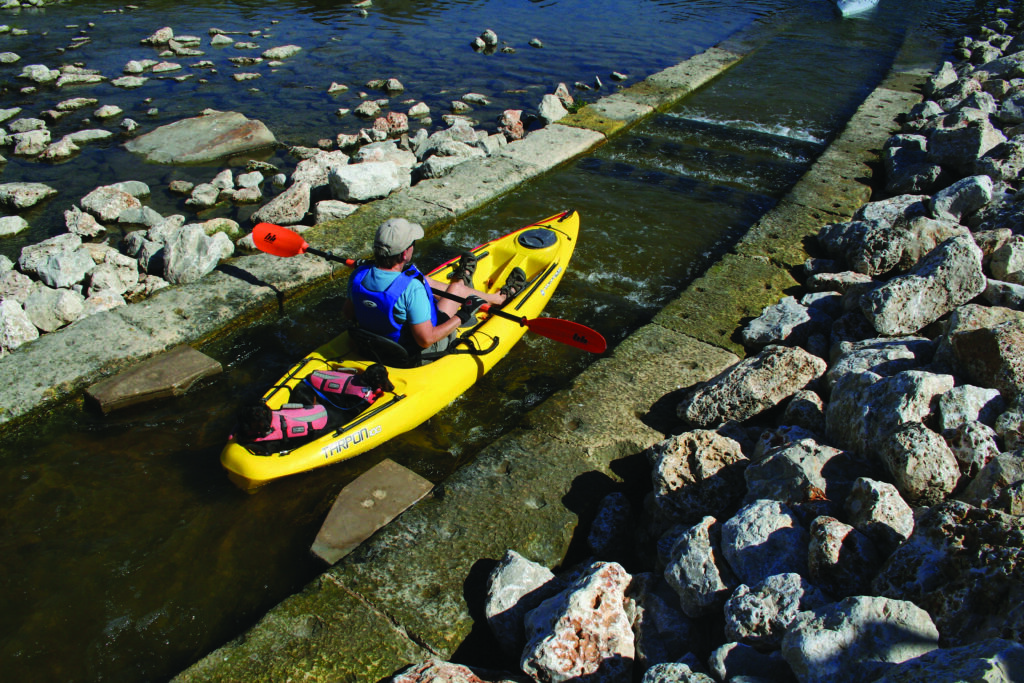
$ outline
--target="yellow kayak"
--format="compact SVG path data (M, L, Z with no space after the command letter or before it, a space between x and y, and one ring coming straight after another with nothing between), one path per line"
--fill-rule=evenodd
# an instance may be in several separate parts
M387 373L394 390L380 393L373 402L352 416L345 414L340 424L293 448L286 439L272 443L291 450L272 451L275 446L244 444L232 439L221 453L221 463L236 484L249 491L272 480L352 458L422 424L462 394L502 359L529 328L551 337L568 332L574 339L566 342L586 349L589 342L583 334L557 326L551 332L544 323L574 323L538 317L553 295L566 270L576 244L579 227L579 214L569 210L476 247L477 265L472 286L486 292L498 292L512 269L518 267L526 272L527 284L516 296L496 310L480 315L475 324L461 328L453 351L426 365L409 368L387 366ZM293 393L300 394L299 388L313 373L327 371L361 373L376 362L356 349L355 332L345 332L300 360L261 399L271 411L295 404ZM455 259L428 273L432 278L444 282L456 264Z

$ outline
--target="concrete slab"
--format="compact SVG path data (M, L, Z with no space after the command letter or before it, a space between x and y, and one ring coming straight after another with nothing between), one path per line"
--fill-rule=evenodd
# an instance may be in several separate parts
M219 362L188 346L182 345L151 358L115 376L95 384L87 389L86 393L104 413L150 401L184 394L197 380L223 372Z
M407 509L426 496L433 487L431 482L389 459L385 459L342 489L336 498L311 548L312 552L329 564L334 564Z
M599 132L606 137L610 137L621 132L626 128L654 113L655 109L651 105L638 103L635 98L622 91L603 98L595 103L589 104L560 120L558 124L584 128Z
M648 77L644 82L645 87L672 89L678 93L677 99L684 97L721 74L726 70L739 63L746 55L717 47L712 47L704 52L676 65L667 68Z
M605 136L601 133L556 123L533 132L522 140L509 143L495 156L514 160L532 169L532 177L585 153L605 141Z
M29 413L38 406L55 402L91 383L164 349L144 331L132 325L114 311L107 311L79 321L68 327L43 336L0 360L0 385L11 389L0 393L0 423L10 422Z
M380 681L409 664L427 660L433 654L415 642L385 614L373 608L363 597L348 590L325 574L271 611L244 635L219 648L214 655L208 656L174 678L174 683L200 683L275 682L293 680L316 681Z
M750 228L733 250L738 254L755 258L763 257L788 269L798 277L801 272L802 265L809 255L824 256L817 246L815 238L821 227L829 223L845 220L844 216L785 201L781 201Z
M612 357L595 362L576 378L570 387L550 397L526 416L523 426L549 433L552 437L586 453L589 459L606 462L642 451L665 438L670 426L677 424L673 405L666 406L669 414L658 414L657 405L666 395L712 377L740 359L734 354L658 325L650 324L634 332L616 348Z
M728 254L695 281L674 301L657 314L652 322L731 352L742 358L747 355L738 335L745 324L761 313L764 307L775 303L788 293L799 291L799 285L788 269L770 262L767 258L743 255Z
M845 156L828 156L822 155L814 165L791 189L782 201L801 205L809 209L834 215L836 220L846 220L865 203L870 200L872 190L870 183L874 171L867 164L852 160Z
M454 168L450 174L441 178L422 181L408 190L409 197L441 207L452 218L477 208L518 187L525 181L567 160L567 155L584 153L590 144L579 139L563 140L559 144L548 138L551 147L545 150L541 146L535 147L533 139L536 134L544 131L537 131L524 140L507 146L495 155L466 162ZM541 155L535 150L543 150Z

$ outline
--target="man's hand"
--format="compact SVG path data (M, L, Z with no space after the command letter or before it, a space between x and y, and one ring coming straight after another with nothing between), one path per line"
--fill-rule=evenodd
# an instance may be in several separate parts
M486 303L482 298L475 296L469 296L457 312L456 315L460 320L464 326Z

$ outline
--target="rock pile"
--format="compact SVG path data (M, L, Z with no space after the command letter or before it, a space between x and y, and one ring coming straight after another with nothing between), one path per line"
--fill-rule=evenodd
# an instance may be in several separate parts
M518 673L486 673L487 680L505 679L619 681L1011 681L1024 669L1024 349L1024 203L1018 200L1024 156L1024 41L1010 35L1020 28L999 19L959 45L957 64L948 63L929 80L926 97L884 148L888 197L865 205L850 221L823 226L817 239L822 253L805 264L807 294L771 305L742 331L751 356L687 392L677 409L684 430L648 450L652 490L636 509L621 492L604 499L587 538L591 559L557 575L510 550L490 576L486 620ZM430 660L395 676L393 681L481 680L467 667Z
M252 223L266 221L302 230L303 226L344 218L359 207L423 180L445 176L461 163L498 152L509 141L524 138L528 126L520 110L504 111L495 134L475 129L466 114L474 104L489 104L486 96L468 92L442 119L447 127L429 134L425 127L410 135L409 117L429 126L429 108L421 102L412 103L408 113L382 111L390 99L367 100L355 111L373 123L354 134L340 133L335 140L321 140L318 148L291 147L298 161L290 176L269 164L252 161L238 177L227 167L208 182L194 184L173 180L169 190L186 196L183 208L192 215L163 216L142 203L151 191L143 182L129 181L97 188L64 212L68 232L23 249L17 263L0 256L0 354L9 353L28 342L97 312L143 299L167 285L196 282L225 259L256 249L237 221L228 218L202 219L202 214L220 205L262 205L250 215ZM201 115L162 126L128 142L126 147L155 163L207 162L279 143L264 125L236 112L205 111ZM36 118L23 116L20 108L0 110L0 144L19 156L52 162L66 160L88 142L109 140L115 134L102 128L78 129L52 141L50 127L74 113L93 107L93 117L104 123L122 116L119 108L85 96L62 101ZM175 72L182 67L168 59L202 56L199 37L178 35L165 26L139 42L160 51L157 59L130 60L124 67L125 76L111 81L120 88L138 87L150 76ZM0 185L0 207L12 214L0 217L0 235L13 235L30 227L18 214L58 193L43 183L18 182ZM24 66L19 77L29 83L22 91L107 80L101 73L75 66L56 69L38 64ZM563 117L573 100L562 83L554 95L546 96L542 116L532 117L540 126ZM299 53L299 46L287 45L265 49L258 58L231 58L236 67L265 62L272 66ZM365 87L393 96L406 90L396 78L370 80ZM237 42L220 29L210 29L211 44L231 44L239 50L259 47ZM123 133L134 133L139 125L126 117L119 122ZM127 233L117 246L106 244L119 232ZM214 69L213 62L198 62L192 68ZM332 92L346 92L346 85L331 83ZM11 53L6 61L15 62L21 58Z

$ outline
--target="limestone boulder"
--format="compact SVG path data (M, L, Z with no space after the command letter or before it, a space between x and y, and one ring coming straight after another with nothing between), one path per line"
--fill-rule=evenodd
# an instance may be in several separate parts
M64 212L65 223L68 231L86 239L92 239L106 235L106 228L96 220L94 216L89 213L84 212L76 206L74 206Z
M813 308L803 305L793 297L785 297L777 303L764 308L760 316L749 322L742 332L742 338L745 345L752 348L759 349L770 344L802 345L810 335L825 332L832 320L819 308Z
M907 370L886 378L870 372L851 373L839 380L833 389L831 399L826 408L826 432L831 442L844 449L852 451L864 457L873 457L882 451L889 435L908 422L923 422L937 409L937 398L954 387L954 377L917 370Z
M290 186L252 214L251 219L253 223L268 222L279 225L294 225L303 221L309 210L311 200L310 185L302 180Z
M962 476L972 480L986 464L999 455L1000 451L998 436L995 430L986 424L976 421L968 421L960 424L946 437L949 445L958 463Z
M681 661L693 651L706 651L710 640L702 622L688 617L680 610L677 595L662 577L655 573L635 574L629 592L631 609L630 615L635 638L635 669L642 671L661 663Z
M587 547L593 556L602 560L624 562L632 556L633 542L636 526L634 513L628 497L623 492L612 492L601 499L587 535Z
M936 344L926 337L914 336L904 337L874 338L852 342L840 342L835 346L832 360L825 378L827 386L831 388L848 375L864 372L869 372L881 377L888 377L906 370L922 368L932 361Z
M957 499L975 507L1000 510L1013 514L1018 514L1011 509L1013 501L1011 489L1019 488L1024 480L1024 452L1017 450L1012 452L998 454L990 459L957 497Z
M1024 582L1024 546L1020 543L1024 529L1024 519L993 510L986 510L955 501L947 501L925 509L917 520L914 533L886 562L873 584L875 594L899 600L911 600L931 614L946 644L956 646L993 637L1004 637L1019 641L1024 635L1024 610L1021 599Z
M748 466L744 472L747 488L744 502L749 504L759 499L772 499L795 507L809 501L827 501L838 506L844 500L854 481L860 477L869 475L873 470L866 461L861 460L842 450L820 443L812 439L802 439L772 451L765 457Z
M984 327L974 330L957 332L950 336L955 360L955 370L962 374L966 380L996 390L1010 402L1024 395L1024 320L1016 317L991 327Z
M0 237L14 235L22 232L29 227L29 222L20 216L4 216L0 218Z
M599 683L607 683L630 680L635 653L634 637L627 611L627 591L632 577L618 564L597 562L593 564L571 585L559 594L544 601L526 616L527 643L520 661L521 670L539 680L559 682L583 678Z
M100 221L116 221L120 214L126 210L140 208L143 204L135 197L126 191L110 186L102 186L93 190L83 197L79 202L82 209L92 215Z
M929 159L944 168L949 168L961 173L970 173L978 161L990 150L1007 139L1002 132L992 124L987 115L977 110L967 110L959 112L954 112L944 117L939 128L934 131L929 138ZM976 111L976 114L966 113L968 111Z
M938 427L942 434L950 434L966 422L981 422L991 426L997 417L1005 410L1006 406L999 390L965 384L960 384L939 397L938 406Z
M934 218L949 220L958 223L962 222L977 211L991 202L993 195L993 182L991 178L985 175L977 175L960 179L948 187L933 194L930 199L929 206L931 213Z
M173 284L186 284L195 282L214 269L220 261L230 255L225 253L226 249L223 243L227 241L227 248L233 251L234 246L223 233L213 237L206 235L202 227L195 225L181 228L166 244L164 258L164 279Z
M0 184L0 206L7 210L14 211L20 211L31 207L57 193L56 189L42 183L30 182L12 182Z
M920 422L910 421L897 428L883 441L880 455L902 496L912 505L932 505L942 501L956 488L960 477L959 463L943 438Z
M485 611L487 622L503 651L509 656L518 657L525 643L524 619L526 614L564 587L547 567L531 561L513 550L509 550L489 574Z
M915 525L913 509L907 503L893 484L864 477L856 480L844 502L844 506L848 520L852 526L869 538L885 557L889 555L912 535Z
M939 648L904 662L890 669L874 683L958 683L964 681L983 681L987 683L1010 683L1019 677L1019 672L1024 670L1024 647L1020 643L998 638L993 638L953 648Z
M829 603L830 599L820 590L797 573L785 573L770 576L751 586L744 584L737 587L724 606L726 637L733 642L740 642L764 650L778 648L787 629L799 612L817 608Z
M838 683L859 683L876 679L898 664L931 651L938 647L939 632L927 612L911 602L880 597L856 596L799 614L782 640L782 653L799 680Z
M644 673L641 683L715 683L716 679L684 662L665 662L654 665Z
M759 500L742 507L736 515L725 522L722 528L722 552L732 570L743 583L755 584L774 574L791 573L807 575L807 559L808 535L791 509L779 501L769 500Z
M810 580L833 597L840 598L870 593L870 583L881 565L882 558L870 539L853 527L831 516L819 516L809 526L808 568Z
M29 295L38 284L29 277L17 270L9 269L0 274L0 298L9 299L16 301L23 305Z
M928 192L934 188L940 177L942 170L941 166L929 160L927 148L927 137L923 135L907 134L899 134L889 138L883 148L882 158L886 185L886 192L893 195Z
M738 582L721 551L721 525L714 517L708 516L697 524L685 529L677 537L668 555L663 577L676 593L683 611L688 616L694 618L718 612Z
M277 142L272 132L261 122L249 119L237 112L212 112L205 115L181 120L157 128L150 132L129 140L125 145L126 149L153 163L176 164L207 163L230 156L275 146Z
M311 190L329 185L330 170L335 167L347 165L349 161L349 156L339 150L330 151L320 150L314 156L300 161L292 175L291 180L293 184L300 181L308 184Z
M38 338L39 331L26 314L21 304L13 299L0 299L0 348L5 352L11 352L23 345Z
M43 332L52 332L80 318L84 310L84 297L77 292L67 289L56 289L44 286L35 287L24 303L25 313L36 327Z
M1019 285L1024 283L1024 236L1014 234L992 253L989 263L991 274L997 280Z
M974 298L985 289L985 277L982 271L981 251L970 236L956 236L944 242L931 252L912 270L894 278L865 294L861 300L862 312L880 334L888 336L912 334Z
M693 426L706 428L720 425L729 420L742 421L778 404L823 375L827 367L825 361L801 349L773 345L767 347L758 354L744 360L689 392L677 408L679 417Z
M329 172L329 183L333 198L348 202L363 202L384 198L394 191L410 184L408 177L395 163L388 161L382 162L369 162L332 167Z
M726 509L737 501L742 494L743 470L748 462L740 444L732 439L712 430L694 430L668 438L651 448L648 454L653 464L652 481L654 488L654 501L660 514L673 522L691 523L709 514L714 515Z

